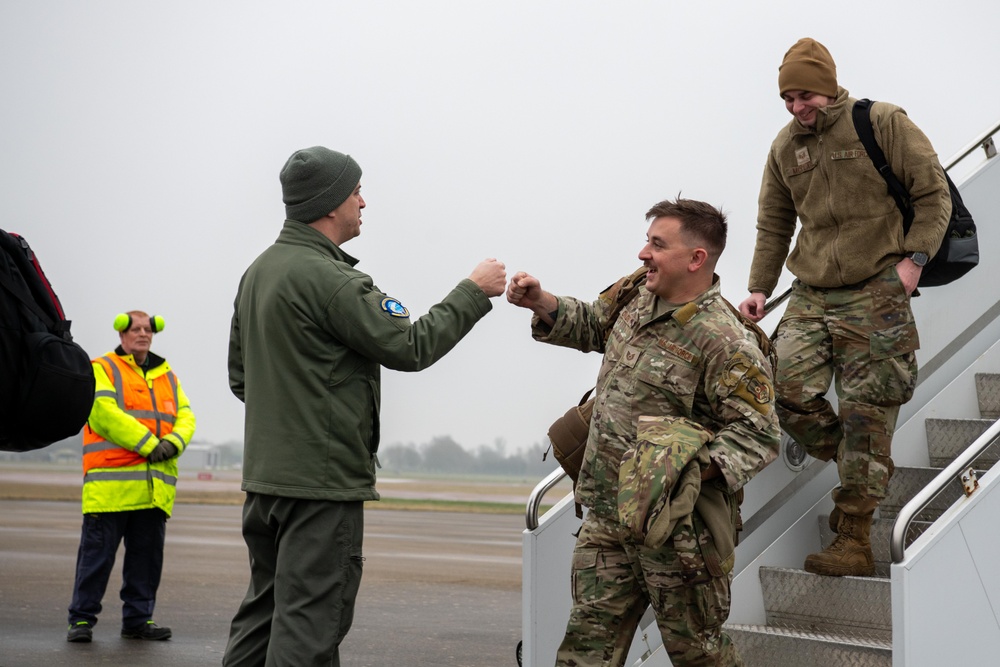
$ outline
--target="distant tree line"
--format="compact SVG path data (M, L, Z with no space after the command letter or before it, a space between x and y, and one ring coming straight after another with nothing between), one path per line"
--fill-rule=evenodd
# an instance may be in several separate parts
M557 468L558 464L548 446L537 443L516 452L508 453L506 443L500 438L491 445L482 445L474 450L465 449L449 436L438 436L423 444L383 444L379 449L378 458L383 471L389 473L415 473L512 476L541 479ZM16 453L0 452L0 461L27 461L68 464L79 463L82 452L82 439L79 434L44 448L30 452ZM235 441L219 444L196 441L191 445L204 445L215 451L212 465L223 468L237 467L242 464L243 443ZM182 462L194 465L196 460L192 455Z
M0 451L0 462L5 461L36 462L62 464L79 464L82 457L82 433L35 450L26 452L12 452ZM210 448L214 453L212 460L212 467L225 468L232 468L241 465L243 460L243 441L231 441L220 444L195 439L190 444L192 452L201 447ZM187 459L181 459L181 466L186 461L195 462L195 457L189 454Z
M496 440L492 446L482 445L473 451L460 446L451 436L439 436L422 445L397 443L380 447L378 454L379 461L384 471L392 473L437 473L543 477L558 467L551 451L546 452L549 446L536 443L521 451L508 454L505 442L501 439Z

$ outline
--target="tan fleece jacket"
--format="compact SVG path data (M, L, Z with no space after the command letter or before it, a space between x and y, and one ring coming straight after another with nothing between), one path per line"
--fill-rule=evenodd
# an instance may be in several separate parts
M850 114L855 101L841 86L836 101L819 111L815 128L804 128L794 119L780 131L769 152L760 189L756 244L748 288L770 296L779 278L786 256L788 269L806 285L825 288L854 285L901 261L909 252L921 251L931 256L938 250L952 209L944 171L930 142L899 106L877 102L871 110L875 137L886 156L890 167L912 196L915 217L908 235L904 238L901 214L858 137ZM787 254L796 228L796 217L801 223L794 249Z

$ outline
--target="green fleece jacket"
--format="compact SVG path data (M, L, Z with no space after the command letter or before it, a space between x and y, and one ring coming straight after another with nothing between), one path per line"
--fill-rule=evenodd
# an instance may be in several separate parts
M876 139L886 156L890 167L911 195L915 216L909 233L904 239L902 217L881 176L873 166L854 128L851 112L855 100L841 87L835 101L818 112L815 128L805 128L794 119L780 131L769 152L760 189L756 244L748 287L769 296L777 284L786 256L788 269L805 284L824 289L858 284L901 260L909 253L919 251L933 256L941 243L951 211L949 191L943 169L931 144L900 107L885 103L875 103L871 114ZM796 227L796 217L801 223L794 249L788 252Z
M278 239L251 264L240 281L231 327L228 362L231 390L245 405L245 446L242 490L285 497L342 501L379 499L375 487L375 460L379 439L380 367L414 372L426 368L448 353L492 307L489 298L472 280L463 280L440 302L412 323L406 308L379 290L368 275L353 268L358 262L313 228L295 221L286 221Z

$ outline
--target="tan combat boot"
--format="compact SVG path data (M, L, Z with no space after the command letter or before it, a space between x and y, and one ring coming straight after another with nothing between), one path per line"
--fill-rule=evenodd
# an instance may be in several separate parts
M837 533L840 520L844 513L840 508L841 507L835 505L829 516L828 520L830 529L833 533Z
M837 535L833 543L821 552L809 555L805 561L805 570L815 574L831 576L872 576L875 572L874 559L869 538L872 519L872 514L858 516L838 512Z

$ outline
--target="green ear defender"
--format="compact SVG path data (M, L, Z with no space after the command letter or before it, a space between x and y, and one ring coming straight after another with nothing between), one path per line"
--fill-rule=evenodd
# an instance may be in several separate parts
M132 325L132 316L126 313L120 313L115 317L113 325L114 329L119 332L127 331ZM155 315L150 317L150 326L154 334L162 331L165 326L165 322L162 316Z

